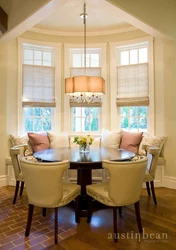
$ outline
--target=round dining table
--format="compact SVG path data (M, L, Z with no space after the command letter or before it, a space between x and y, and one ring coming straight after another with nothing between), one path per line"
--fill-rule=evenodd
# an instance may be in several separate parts
M103 160L118 161L128 161L132 159L135 155L133 152L119 148L92 147L90 147L90 151L87 153L83 153L79 152L79 148L75 147L62 147L58 148L52 148L40 151L34 153L34 157L39 160L45 162L54 162L66 160L70 160L70 169L77 169L77 184L81 185L80 206L80 216L87 216L87 202L86 189L86 185L92 184L92 169L101 169Z

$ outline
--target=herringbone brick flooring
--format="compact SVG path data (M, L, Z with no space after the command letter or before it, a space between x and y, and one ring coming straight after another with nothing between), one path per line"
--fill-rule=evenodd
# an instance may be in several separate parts
M47 209L47 216L45 217L42 216L42 209L35 207L34 210L33 219L30 233L29 237L25 237L24 235L26 224L28 208L27 195L26 197L25 189L22 197L18 197L15 205L12 204L14 192L14 187L1 187L0 190L0 250L7 250L11 249L15 250L32 249L36 250L45 249L54 249L54 214L52 209ZM72 228L64 223L59 221L58 236L58 240L61 241L76 233L76 229L72 226Z

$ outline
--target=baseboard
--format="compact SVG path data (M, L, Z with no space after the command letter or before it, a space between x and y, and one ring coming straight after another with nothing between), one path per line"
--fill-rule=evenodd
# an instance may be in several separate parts
M7 176L8 175L1 175L0 178L0 187L5 186L7 186L8 181L6 180L8 179Z
M176 177L164 176L163 181L163 186L168 188L175 189L176 189Z

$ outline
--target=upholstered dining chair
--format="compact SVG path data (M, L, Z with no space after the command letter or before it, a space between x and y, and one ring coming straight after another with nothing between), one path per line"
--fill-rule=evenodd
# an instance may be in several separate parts
M65 170L69 168L70 165L68 159L61 162L51 162L47 163L41 162L35 162L27 160L23 157L20 160L22 170L25 182L29 205L28 210L28 215L25 236L28 237L30 233L31 226L34 206L45 208L54 208L55 214L55 234L54 240L56 245L58 242L58 207L64 206L71 202L71 201L75 199L76 222L79 222L79 210L78 206L80 191L81 189L79 185L70 183L65 183L62 181L62 177Z
M21 170L19 159L20 153L23 157L25 150L29 147L26 145L20 145L22 146L17 146L10 148L10 154L12 162L14 173L16 181L15 193L14 194L13 204L17 203L16 202L17 197L19 189L19 186L20 188L20 196L22 196L24 185L24 179ZM21 185L21 188L20 186Z
M143 180L147 165L147 157L143 156L140 160L133 162L134 161L117 162L106 160L104 160L102 166L108 170L110 177L109 181L104 182L96 184L93 184L86 186L86 191L88 195L88 217L87 222L89 223L91 219L92 213L92 198L104 204L113 208L113 213L114 235L114 241L116 242L118 241L117 236L117 208L128 205L133 204L135 205L135 210L138 227L140 234L142 231L142 227L140 215L140 210L139 203L142 186Z
M151 189L154 203L157 205L157 201L155 193L154 182L157 165L157 161L158 163L160 149L156 147L151 146L143 145L143 148L146 150L148 159L148 163L146 172L144 177L144 181L146 184L147 191L149 196L151 195L150 192L150 187L151 185Z

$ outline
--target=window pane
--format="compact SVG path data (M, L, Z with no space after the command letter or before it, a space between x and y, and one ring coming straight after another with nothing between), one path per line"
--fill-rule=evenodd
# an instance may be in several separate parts
M32 116L33 114L33 108L24 108L24 115L27 116Z
M140 117L139 120L139 130L141 131L145 131L146 133L147 129L147 117Z
M32 118L25 118L25 132L33 131L33 122Z
M125 130L128 130L129 122L128 118L126 117L122 118L121 119L121 128Z
M82 108L82 115L85 116L89 116L91 112L91 109L89 108Z
M74 118L74 122L73 131L77 132L81 132L81 118Z
M82 108L78 107L73 109L75 110L72 112L74 112L74 116L81 116L81 109Z
M34 51L34 64L37 65L42 65L42 52L40 51Z
M90 114L93 116L99 116L100 112L100 108L93 107L91 108L90 109Z
M52 109L50 108L41 108L41 112L42 116L51 116L52 114Z
M43 52L43 65L44 63L44 62L49 64L51 66L52 59L51 54L51 52Z
M129 51L124 51L120 52L120 65L128 65L129 63Z
M51 129L51 117L44 117L43 120L43 130L48 131L52 130Z
M24 63L27 64L33 64L33 50L31 50L25 49L24 52Z
M140 49L139 50L139 63L143 63L148 62L148 54L147 56L148 49L146 48L142 48Z
M130 50L130 64L137 64L138 62L137 53L137 49L133 50Z
M34 108L34 116L41 116L41 108Z
M90 124L89 117L84 117L86 118L82 118L82 131L85 132L86 131L90 131Z
M91 67L99 67L99 54L91 54Z
M130 131L136 132L137 130L138 132L138 121L137 117L131 117L130 120Z
M128 116L129 112L129 107L121 107L120 110L120 115L123 116Z
M138 107L129 107L130 116L137 116L138 114Z
M33 122L34 124L34 131L37 132L43 130L42 127L42 122L41 118L34 118Z
M72 108L73 116L73 131L76 132L87 132L91 131L96 132L94 131L99 131L99 118L100 108L94 107L85 107L79 108L81 107L75 107L77 108Z
M96 117L92 118L91 117L90 123L91 127L91 131L98 131L99 129L99 123L98 118L94 118Z
M72 57L72 67L81 67L82 66L81 63L81 54L73 54Z
M138 107L138 115L141 116L147 116L147 107L145 106L140 106L142 107Z

